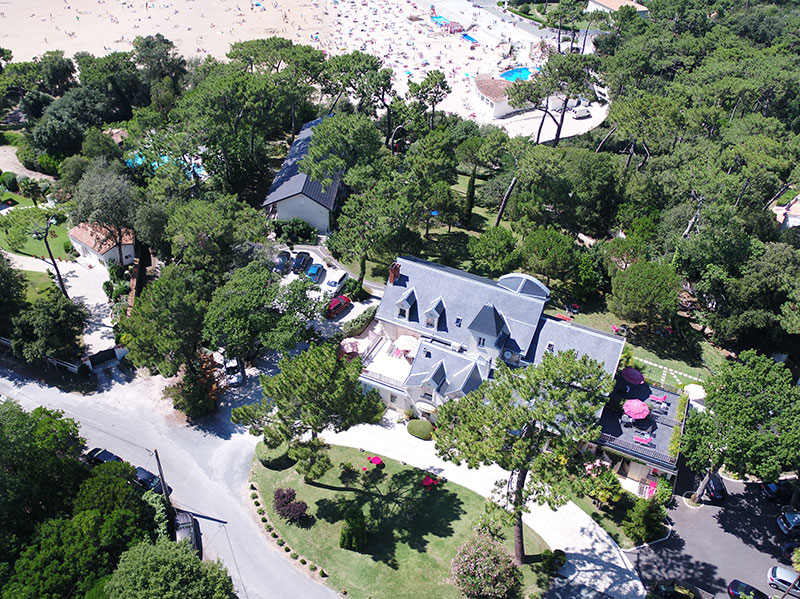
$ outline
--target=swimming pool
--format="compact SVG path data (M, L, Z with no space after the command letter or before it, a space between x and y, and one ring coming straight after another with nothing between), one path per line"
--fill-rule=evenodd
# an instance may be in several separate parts
M444 17L440 16L435 16L431 17L431 19L434 23L440 26L443 26L450 22L449 21L449 20Z
M520 67L503 72L500 76L508 81L527 80L531 77L532 72L529 68L525 67Z
M472 43L478 43L478 41L476 39L465 33L466 34L462 34L462 38L463 38Z

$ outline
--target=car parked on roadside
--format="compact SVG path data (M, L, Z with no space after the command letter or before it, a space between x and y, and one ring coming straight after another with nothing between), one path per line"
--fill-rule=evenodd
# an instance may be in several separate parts
M768 569L766 577L766 581L769 586L780 591L787 591L793 583L800 573L778 566ZM800 585L796 585L788 594L794 597L800 597Z
M732 580L727 589L729 597L733 599L771 599L768 595L748 584L735 579Z
M144 489L147 490L151 490L158 494L162 494L163 490L162 482L160 477L142 467L136 467L136 483ZM171 487L167 486L167 495L170 495L172 491Z
M309 279L316 283L320 282L324 276L325 272L324 265L317 263L313 263L308 269L306 274Z
M339 293L344 285L348 278L348 273L345 271L330 271L325 283L325 292L330 295L335 295Z
M778 517L777 522L780 529L784 534L793 535L800 533L800 512L787 512Z
M796 549L800 548L800 541L794 541L781 544L780 551L781 555L785 562L792 564L792 556Z
M123 462L122 458L103 448L93 448L86 454L86 458L89 463L95 465L116 461L119 462Z
M675 579L667 579L656 582L652 587L651 592L648 596L657 599L706 599L711 596L691 584Z
M293 263L292 264L292 271L298 274L305 271L311 262L311 257L309 253L304 251L301 251L296 255Z
M760 490L762 497L771 501L775 501L781 503L788 501L791 497L793 492L793 486L791 482L787 480L779 480L772 483L761 483Z
M325 315L328 318L333 318L339 315L346 310L352 305L351 299L343 295L339 295L331 300L326 308Z
M197 520L191 513L181 510L176 510L176 515L174 523L175 531L175 541L180 542L184 540L197 552L198 556L202 559L202 544L199 524Z
M273 271L280 274L285 274L289 268L291 264L291 256L290 252L284 250L280 252L275 256L274 260Z
M706 492L709 498L713 501L719 501L723 500L727 497L728 493L723 481L719 474L716 473L711 475L707 487Z

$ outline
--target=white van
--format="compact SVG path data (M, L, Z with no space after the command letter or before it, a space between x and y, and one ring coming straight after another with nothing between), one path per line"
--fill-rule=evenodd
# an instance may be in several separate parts
M348 277L347 271L333 271L332 269L329 273L324 285L324 293L331 295L337 295L341 290Z

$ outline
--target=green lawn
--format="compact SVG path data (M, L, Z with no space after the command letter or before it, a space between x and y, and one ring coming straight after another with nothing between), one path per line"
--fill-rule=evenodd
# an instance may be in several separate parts
M320 481L305 483L293 468L271 470L254 461L253 479L258 485L270 521L286 544L310 562L325 570L330 584L336 590L347 590L347 596L357 599L417 599L422 596L440 599L457 599L462 596L450 581L450 563L458 548L472 536L472 524L483 511L487 501L475 493L450 482L443 483L431 490L421 487L424 472L389 459L384 460L385 468L380 471L366 461L369 454L350 448L332 446L330 456L334 466ZM377 532L372 533L365 554L339 549L340 511L335 502L339 498L358 500ZM272 509L273 490L279 487L291 487L297 491L297 499L307 503L311 517L304 527L290 525L276 518ZM522 567L524 578L523 595L543 592L549 585L549 579L532 564ZM340 463L352 463L360 473L365 466L371 475L379 475L372 485L363 485L340 476ZM547 546L532 530L525 528L526 551L533 563ZM511 529L506 532L506 546L513 551ZM416 500L419 508L415 510L400 501Z
M2 198L0 200L5 205L13 207L20 206L32 206L34 205L32 200L21 195L13 193L7 191L2 194Z
M26 292L28 302L32 302L38 297L44 294L45 290L49 288L55 288L55 286L50 278L46 273L37 271L20 271L27 281L28 285Z
M50 246L54 256L63 260L68 260L72 258L64 250L64 242L69 240L67 223L65 222L51 228L49 240ZM22 249L15 252L19 254L35 256L47 256L47 251L43 240L39 239L35 239L31 237L26 242ZM4 229L0 227L0 247L8 251L13 252L7 242ZM21 197L14 194L5 194L4 201L11 195L15 201ZM33 204L25 198L21 198L27 201L29 206ZM34 210L35 208L24 208ZM26 204L19 202L24 206Z

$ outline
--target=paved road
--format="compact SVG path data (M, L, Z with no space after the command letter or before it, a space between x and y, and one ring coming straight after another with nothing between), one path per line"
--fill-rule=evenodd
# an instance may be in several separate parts
M157 448L165 470L165 477L174 490L172 497L174 503L195 513L200 521L206 559L220 558L228 568L241 599L295 598L300 599L333 599L336 594L298 569L262 535L257 517L249 504L248 473L256 438L230 424L230 408L260 396L258 377L249 377L245 385L227 396L230 401L214 417L197 426L189 426L167 403L157 400L165 382L159 377L139 377L130 382L123 379L115 368L116 380L105 380L102 392L87 397L66 393L30 382L0 365L0 393L15 398L28 410L40 405L62 410L80 423L82 433L90 447L106 447L126 460L153 471L157 469L150 449Z
M673 522L673 533L670 539L638 552L628 554L643 580L649 583L658 578L678 578L694 584L721 599L727 597L726 588L731 579L738 578L765 592L772 591L765 583L766 569L780 564L779 547L786 540L775 523L780 511L779 507L762 499L757 484L746 484L734 481L724 481L730 494L726 500L718 505L707 503L699 509L691 509L679 498L669 515ZM681 492L691 489L694 483L691 474L687 473L679 479L677 489Z

